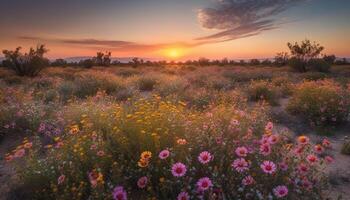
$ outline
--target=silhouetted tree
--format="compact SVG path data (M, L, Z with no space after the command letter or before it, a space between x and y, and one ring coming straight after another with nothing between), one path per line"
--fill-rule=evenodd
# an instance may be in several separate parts
M210 60L206 58L202 57L198 59L198 62L199 66L208 66L210 64Z
M101 52L97 52L95 57L93 59L96 65L101 66L109 66L111 62L111 52L107 52L105 53Z
M324 47L319 44L315 42L311 43L310 40L306 39L305 40L300 42L300 44L296 42L294 44L288 43L287 44L290 50L290 52L292 56L292 61L290 62L290 66L294 69L300 72L305 72L308 70L307 67L308 62L312 59L318 58L320 54L324 49Z
M260 65L260 61L257 59L251 59L250 61L250 65L257 66L255 65Z
M274 60L274 64L278 66L283 66L287 65L289 58L289 54L286 52L279 52L281 53L277 53Z
M62 66L60 67L64 66L67 66L67 61L63 59L56 59L55 61L51 63L51 66Z
M4 50L3 51L4 57L5 55L5 59L3 62L3 66L15 71L16 74L20 76L28 76L33 77L38 75L40 71L49 65L49 60L43 56L45 55L43 54L47 53L48 49L45 48L45 45L39 45L35 48L37 49L31 48L30 48L29 52L24 54L20 53L21 47L17 47L14 51Z
M333 65L336 59L336 56L334 55L324 55L323 58L323 60L332 65L332 63Z

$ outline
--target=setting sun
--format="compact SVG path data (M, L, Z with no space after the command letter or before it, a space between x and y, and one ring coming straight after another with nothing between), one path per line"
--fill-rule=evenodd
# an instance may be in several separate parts
M184 53L184 50L179 48L171 48L169 49L168 49L165 51L165 55L168 57L173 59L181 57Z

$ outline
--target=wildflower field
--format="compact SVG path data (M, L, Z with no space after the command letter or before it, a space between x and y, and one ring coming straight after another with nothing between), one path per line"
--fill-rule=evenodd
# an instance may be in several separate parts
M350 66L332 66L330 73L310 72L301 74L290 71L288 67L248 66L215 66L166 65L162 66L143 66L136 68L128 66L93 67L88 69L76 67L51 67L44 69L37 78L20 77L6 69L0 67L0 195L0 199L34 199L89 200L97 199L132 200L202 199L215 200L245 199L260 200L271 199L302 200L349 199L350 175L350 157L343 152L347 152L348 140L342 140L350 134L349 120L350 108Z

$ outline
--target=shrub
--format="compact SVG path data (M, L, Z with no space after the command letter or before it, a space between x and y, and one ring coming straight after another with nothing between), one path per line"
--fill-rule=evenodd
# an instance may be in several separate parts
M87 59L79 61L79 65L84 67L85 68L91 68L95 65L95 61L94 63L93 59Z
M345 140L342 146L341 151L342 154L350 155L350 140Z
M189 87L189 85L187 81L181 78L175 77L168 77L167 75L167 77L163 79L160 83L156 85L155 89L160 96L165 97L171 95L180 93L185 91L185 89Z
M270 105L274 105L278 104L278 92L275 86L269 82L265 81L252 81L248 87L247 90L248 98L253 101L257 101L262 100L267 101Z
M137 80L137 85L139 90L142 91L152 91L156 85L157 83L157 78L151 75L152 76L144 76L146 75L142 76Z
M308 68L309 66L310 70L320 72L329 72L330 67L331 69L331 64L329 63L323 59L311 59L308 63Z
M300 137L296 143L290 141L286 135L272 133L273 124L263 120L255 113L222 105L203 112L193 112L185 109L181 102L172 104L161 100L157 97L146 101L142 100L128 103L122 106L112 105L107 108L100 104L75 105L77 109L69 108L71 112L78 111L67 127L67 132L51 144L46 146L46 155L42 157L42 146L36 141L25 141L7 156L7 160L19 159L25 155L26 167L19 171L24 184L30 185L30 199L117 199L118 194L129 199L175 199L181 195L193 198L211 199L215 198L224 199L264 199L282 197L292 200L301 199L323 199L325 186L324 175L321 170L329 159L324 159L315 152L307 137Z
M346 121L349 115L350 107L350 98L348 93L341 86L334 82L329 80L325 80L321 81L317 81L303 82L297 86L288 105L287 110L292 113L301 115L308 120L314 124L318 126L322 126L333 125L341 123Z
M22 76L28 76L33 77L38 75L40 71L49 65L49 60L45 58L44 59L44 54L48 51L45 47L44 45L40 45L35 48L37 49L30 48L29 52L24 54L20 53L21 47L17 47L15 51L4 50L3 53L5 56L5 60L3 61L3 65L8 68L14 71L17 75Z
M284 97L286 97L292 94L294 89L294 85L289 78L281 76L279 77L275 77L272 79L272 83L280 92Z
M305 72L307 71L307 67L305 62L302 60L298 58L294 57L293 57L289 59L288 64L294 71L299 72Z
M303 74L302 73L301 78L306 80L313 81L321 80L325 79L329 77L328 74L321 72L307 72Z

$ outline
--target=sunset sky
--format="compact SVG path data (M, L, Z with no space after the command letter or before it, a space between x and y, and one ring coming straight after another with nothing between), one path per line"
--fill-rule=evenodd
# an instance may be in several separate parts
M114 57L125 57L134 56L161 59L174 59L178 60L195 59L199 57L216 58L221 58L225 57L234 59L261 58L273 57L278 52L287 50L286 42L299 41L306 38L317 41L326 47L325 53L334 54L340 57L350 57L350 0L344 0L31 0L0 0L0 49L13 49L18 46L26 47L33 46L39 43L45 43L50 50L48 54L50 58L81 56L92 56L97 51L111 51Z

